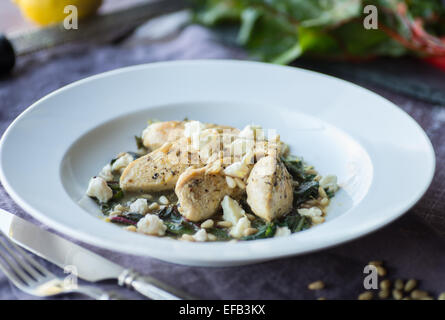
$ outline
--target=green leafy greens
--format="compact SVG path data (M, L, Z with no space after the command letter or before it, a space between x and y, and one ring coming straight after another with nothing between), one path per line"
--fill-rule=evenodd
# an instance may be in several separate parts
M431 56L445 56L445 4L440 0L195 0L195 21L208 26L225 26L236 25L238 29L237 42L246 47L253 57L262 60L282 64L289 63L302 55L323 56L346 59L365 59L379 55L398 56L410 53ZM364 29L363 22L366 16L363 9L368 5L374 5L378 11L378 29Z

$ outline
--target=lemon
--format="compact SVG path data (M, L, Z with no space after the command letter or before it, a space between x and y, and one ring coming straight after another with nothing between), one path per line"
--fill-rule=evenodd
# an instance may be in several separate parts
M46 25L63 21L68 14L64 12L65 7L69 5L73 5L77 7L78 18L86 17L95 13L102 3L102 0L13 0L20 8L23 14L31 20L40 25Z

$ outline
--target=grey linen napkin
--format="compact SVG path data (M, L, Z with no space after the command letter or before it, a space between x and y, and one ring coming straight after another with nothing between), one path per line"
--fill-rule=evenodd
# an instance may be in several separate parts
M433 143L437 154L437 170L433 184L423 199L403 217L385 228L365 237L337 247L310 254L247 266L228 268L205 268L174 265L149 258L142 258L83 245L116 262L174 285L204 299L313 299L321 296L330 299L355 299L363 290L363 268L368 261L377 259L386 261L389 278L416 278L421 280L421 286L436 295L445 290L445 214L444 190L445 186L445 108L418 101L362 83L361 84L381 94L394 102L416 119L426 131ZM0 129L2 133L16 116L32 103L50 92L76 80L98 73L129 65L165 60L208 58L225 58L244 59L245 55L240 49L224 46L215 39L209 31L197 26L188 26L176 37L164 42L127 46L112 45L108 46L69 46L35 54L20 61L12 77L0 80ZM14 203L4 190L0 187L0 207L28 220L40 224ZM0 299L33 299L14 288L0 273ZM137 299L142 297L116 286L113 282L109 281L99 285L108 290L113 290L129 298ZM307 284L316 280L324 280L327 288L315 292L307 289ZM63 275L56 267L47 264L54 272ZM65 296L61 299L83 298L79 296Z

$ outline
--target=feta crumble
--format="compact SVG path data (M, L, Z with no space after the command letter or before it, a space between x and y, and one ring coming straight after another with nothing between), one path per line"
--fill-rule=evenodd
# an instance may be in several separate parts
M97 198L101 203L105 203L109 201L112 197L113 196L113 192L111 188L109 187L104 179L100 177L93 177L90 181L88 186L87 193L88 196Z
M325 221L324 217L323 216L322 217L323 213L318 207L313 207L308 209L304 208L300 209L297 210L300 215L308 217L311 219L312 223L317 224L319 224Z
M114 178L112 171L111 165L108 162L108 164L104 166L99 174L99 177L103 178L106 181L112 181Z
M140 220L137 224L137 231L144 234L160 236L164 236L167 228L161 219L157 216L153 214L147 214L145 217Z
M325 189L327 189L332 192L336 192L338 189L339 188L337 184L337 177L334 175L328 175L323 177L322 177L319 182L320 186Z
M221 203L221 204L223 211L223 219L232 223L232 225L236 225L239 220L243 217L245 217L245 212L240 206L237 201L226 195Z
M323 213L322 212L318 207L314 207L310 208L305 208L299 209L297 210L300 215L310 217L310 218L315 217L321 217Z
M249 229L251 227L251 223L249 219L247 217L243 217L238 220L238 222L231 228L230 233L230 235L235 238L241 238L244 234L245 230Z
M146 214L149 210L149 208L147 200L141 198L136 200L130 205L130 212L133 212L141 214Z
M132 156L130 154L126 153L125 153L118 157L111 167L112 171L117 171L121 172L122 171L134 160Z
M235 180L229 176L224 177L226 178L226 182L229 187L230 188L232 189L236 187L237 185Z
M274 237L282 237L291 235L291 230L286 226L284 227L278 227L276 230Z
M184 136L190 138L191 138L192 146L195 150L199 150L200 144L200 137L201 131L205 129L205 125L203 124L199 121L189 121L191 122L186 122L184 126Z

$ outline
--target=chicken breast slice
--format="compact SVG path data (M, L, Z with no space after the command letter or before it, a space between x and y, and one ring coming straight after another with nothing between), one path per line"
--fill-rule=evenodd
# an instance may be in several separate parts
M151 124L144 130L142 134L142 138L144 146L151 150L154 150L160 147L164 144L168 142L172 142L177 140L185 136L186 124L194 122L199 124L200 129L205 130L205 129L214 128L218 130L221 134L224 131L228 131L235 135L239 133L238 129L228 126L223 126L214 124L204 123L200 123L197 121L165 121L163 122L156 122Z
M151 124L143 131L142 136L143 143L145 147L151 150L159 148L166 143L175 141L184 135L185 121L165 121L163 122L156 122Z
M274 155L270 155L260 159L254 166L250 173L247 183L246 191L247 193L247 202L254 213L258 216L269 222L287 213L292 209L293 199L292 179L283 163Z
M208 218L215 214L221 206L221 202L226 195L237 198L245 191L236 187L231 189L227 184L225 176L222 173L222 159L219 162L215 162L199 169L193 168L189 168L184 172L180 176L175 189L179 204L178 210L187 219L193 221L200 221Z
M188 151L188 139L184 138L177 141L166 143L161 147L142 157L135 160L128 165L122 174L120 180L120 186L124 191L135 192L152 192L168 190L173 190L180 176L185 170L191 166L202 166L199 159L199 155Z

